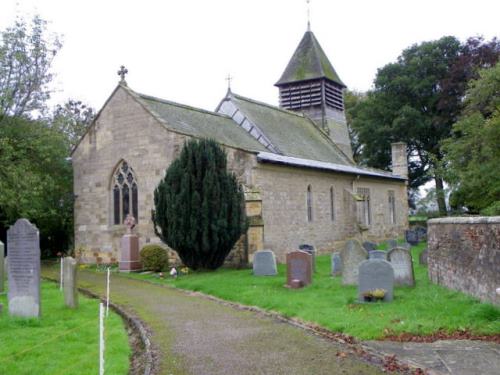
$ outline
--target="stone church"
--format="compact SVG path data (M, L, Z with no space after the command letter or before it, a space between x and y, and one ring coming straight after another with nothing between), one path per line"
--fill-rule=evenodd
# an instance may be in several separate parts
M313 33L307 30L277 84L279 91L279 108L229 91L213 112L138 93L128 86L123 77L102 108L73 152L75 208L75 250L84 262L116 262L119 258L119 241L125 230L123 223L125 216L130 213L136 218L141 247L147 243L161 243L154 233L151 217L154 190L170 164L179 154L184 143L191 138L213 138L225 148L230 168L244 185L249 228L230 254L230 260L238 265L251 261L254 251L265 248L273 250L280 261L284 261L285 254L304 243L315 245L320 253L339 249L347 238L379 240L402 235L407 225L407 168L406 145L398 142L392 145L392 173L358 166L353 160L344 110L343 91L346 87L339 77Z

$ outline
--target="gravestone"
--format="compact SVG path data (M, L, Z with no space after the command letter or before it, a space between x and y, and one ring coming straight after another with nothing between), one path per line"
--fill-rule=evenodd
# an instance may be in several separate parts
M348 240L344 248L341 253L342 265L342 284L347 285L356 285L358 282L358 271L360 263L368 258L368 253L361 245L357 240Z
M420 253L419 260L419 264L422 265L427 266L428 264L428 249L426 248L425 250Z
M363 248L368 252L376 250L377 246L377 244L373 242L369 241L365 241L364 243L363 241Z
M364 298L363 293L377 289L383 289L385 293L383 301L388 302L393 300L394 276L393 268L390 263L385 260L379 259L372 259L370 260L366 260L361 263L359 267L359 274L358 295L359 301L363 302Z
M388 252L388 259L392 266L394 270L394 275L395 285L402 286L415 286L413 264L411 254L408 250L400 247L398 247Z
M4 254L4 249L5 249L4 245L0 240L0 294L3 293L4 293L4 284L5 272L5 268L4 261L5 263Z
M397 240L393 239L389 239L388 241L387 239L387 249L388 251L398 246Z
M121 251L120 255L119 268L120 272L129 272L136 271L141 269L141 265L139 255L139 239L137 235L132 233L132 230L135 226L135 218L129 214L126 218L124 222L127 228L126 234L122 237L121 242Z
M342 274L342 264L341 257L339 252L335 252L331 254L331 275L334 276L338 276Z
M415 232L417 233L417 237L419 242L428 240L427 239L427 229L423 227L419 226L415 228Z
M298 280L304 286L311 284L312 280L312 255L306 252L298 250L287 253L286 257L287 265L287 285L293 287L298 283L294 280Z
M369 252L369 259L378 259L387 260L387 252L380 250L374 250Z
M300 245L299 246L299 250L309 253L312 257L312 262L313 272L316 272L316 254L317 252L314 246L312 245L306 244L302 244Z
M7 242L9 251L8 272L8 280L9 284L8 297L9 302L8 305L10 315L24 317L39 317L41 313L40 296L40 258L39 235L38 229L26 219L19 219L7 232Z
M63 260L63 281L64 297L66 306L72 308L77 308L78 306L77 276L77 264L76 260L71 257L65 257Z
M413 246L418 245L419 241L417 232L412 230L406 230L405 233L405 238L408 243Z
M262 250L254 253L253 262L253 274L256 276L272 276L277 274L277 270L275 254L270 250Z

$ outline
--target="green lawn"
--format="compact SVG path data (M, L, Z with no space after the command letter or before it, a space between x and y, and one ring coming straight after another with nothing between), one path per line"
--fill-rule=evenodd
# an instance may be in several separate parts
M65 307L62 293L58 290L58 285L50 282L42 282L42 319L31 319L11 318L8 314L6 295L0 295L0 302L4 304L4 310L0 317L0 374L13 374L20 375L27 374L47 375L98 374L98 369L99 319L98 321L99 304L98 300L79 297L80 306L76 311ZM130 350L127 333L122 320L118 315L110 312L105 324L106 339L105 364L105 373L115 375L128 374Z
M196 272L184 275L175 280L170 278L162 279L153 274L148 275L132 274L127 276L175 286L179 288L207 293L223 299L278 312L286 316L299 318L305 321L316 323L333 331L348 334L361 339L374 339L389 335L407 332L418 334L430 334L439 330L452 331L466 329L478 334L500 334L500 309L488 304L483 304L463 294L429 283L427 276L427 269L418 265L418 256L426 244L422 244L412 249L417 287L395 287L394 301L390 303L356 304L357 286L341 286L341 277L330 277L330 256L317 256L317 272L313 278L313 284L303 289L293 290L284 287L286 280L286 265L278 265L279 276L269 277L253 277L251 269L237 270L221 269L214 272Z

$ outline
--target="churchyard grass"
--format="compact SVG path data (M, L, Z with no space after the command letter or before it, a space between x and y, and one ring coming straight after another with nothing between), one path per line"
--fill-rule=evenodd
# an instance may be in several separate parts
M9 318L6 295L0 295L0 301L4 306L4 310L0 316L0 374L33 374L68 375L97 374L99 369L99 347L99 322L98 317L99 301L80 296L78 310L72 310L65 307L63 294L59 290L58 284L49 282L41 282L42 314L40 319ZM127 333L121 317L111 311L105 325L106 329L105 374L128 374L130 350Z

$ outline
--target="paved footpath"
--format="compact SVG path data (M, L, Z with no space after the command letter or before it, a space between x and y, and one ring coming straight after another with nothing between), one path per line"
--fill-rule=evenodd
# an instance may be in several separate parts
M113 302L132 312L147 324L152 331L151 341L160 350L160 374L191 374L258 375L262 374L285 375L384 374L380 369L364 362L352 355L343 358L336 356L337 352L341 352L347 349L341 344L328 341L285 323L247 311L240 311L205 298L196 297L169 287L164 287L112 274L111 281L111 298ZM79 286L103 296L105 287L104 274L83 271L79 273ZM43 275L57 278L57 269L43 269Z

